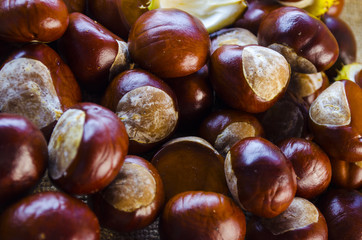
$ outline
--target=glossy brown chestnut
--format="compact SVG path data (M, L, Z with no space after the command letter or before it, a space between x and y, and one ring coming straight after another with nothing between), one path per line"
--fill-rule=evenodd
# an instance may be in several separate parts
M266 219L254 217L247 223L246 240L286 240L295 239L312 240L316 239L321 240L328 240L328 230L325 218L315 205L309 201L303 198L296 197L285 211L276 217L270 219Z
M0 239L5 240L22 239L35 240L39 239L50 240L75 239L100 240L100 227L97 219L94 213L90 210L86 204L61 192L42 192L26 197L8 208L0 217Z
M177 195L170 200L165 207L160 219L159 229L161 240L174 240L197 239L220 240L220 239L237 240L243 240L245 236L245 216L241 209L229 198L221 194L211 192L195 191L189 191Z
M260 45L270 47L282 53L287 59L294 71L304 73L313 73L323 71L331 67L337 59L339 54L337 41L327 27L323 23L323 22L312 16L302 9L294 7L281 7L269 13L261 22L258 33L258 41Z
M177 100L176 96L170 87L163 81L159 78L148 72L140 69L136 69L126 71L116 76L108 87L105 93L101 104L115 112L125 125L130 139L130 146L129 151L131 155L148 151L167 139L175 131L179 117Z
M114 113L104 107L91 103L82 103L74 106L65 112L58 121L55 127L48 145L49 157L49 175L54 184L67 192L74 194L88 194L96 192L107 186L117 175L123 164L128 148L128 137L124 125Z
M228 194L228 190L223 169L224 159L208 142L201 138L200 137L179 137L168 142L156 153L152 159L152 164L156 167L159 172L164 184L166 200L167 200L179 193L187 191L208 191L221 193L226 195Z
M205 118L200 126L199 131L199 135L213 145L218 152L224 156L225 156L232 146L237 142L247 137L263 136L264 132L262 127L260 123L257 118L250 114L239 111L233 110L219 110L210 114Z
M290 77L290 68L285 58L277 52L268 48L254 45L250 45L244 47L232 45L224 45L215 50L211 57L210 66L210 77L212 84L217 96L230 107L236 109L252 113L256 113L265 111L273 105L276 101L282 97L286 90Z
M62 0L52 0L48 1L34 0L16 0L14 1L2 1L0 4L0 39L12 42L30 42L34 41L47 42L55 41L61 37L67 28L69 19L68 18L68 12L67 7Z
M356 162L348 162L335 159L331 159L332 173L332 182L334 185L348 189L358 189L362 188L362 161Z
M362 101L362 89L354 82L346 80L342 80L334 83L321 93L318 97L312 104L309 110L309 125L315 137L314 139L330 157L335 159L352 162L357 162L362 160L362 111L361 107Z
M69 15L69 25L64 35L59 39L58 44L59 49L75 75L77 80L82 86L84 88L93 92L102 92L114 76L123 70L128 69L127 45L123 40L92 19L81 13L75 12Z
M249 137L237 142L229 151L225 159L225 173L229 189L232 194L235 201L245 210L257 216L265 218L273 218L286 210L291 203L295 195L297 188L297 184L296 175L293 169L291 162L287 159L279 148L270 142L260 137Z
M356 190L338 189L336 190L330 190L318 203L319 208L326 220L329 232L329 236L328 236L330 240L353 239L362 239L362 194Z
M183 11L175 9L156 9L147 12L137 19L130 31L129 38L129 51L133 60L143 68L151 72L160 77L169 78L180 77L192 74L200 69L205 65L209 55L210 40L209 35L206 29L199 19Z
M114 181L103 190L92 196L92 203L93 209L99 220L101 225L119 232L129 232L144 228L150 224L155 220L164 204L164 193L163 184L157 169L149 162L143 158L132 155L127 155L124 163L120 171Z
M1 206L15 199L35 186L44 174L48 159L47 143L42 133L35 125L25 118L19 115L3 113L0 113L0 189L0 206Z
M26 117L42 130L47 137L50 137L51 132L56 120L60 117L63 112L73 105L81 101L81 94L80 89L71 70L54 50L45 44L35 43L20 48L12 53L4 63L0 71L0 111L18 114Z
M313 142L300 138L292 138L286 140L279 144L280 148L289 161L291 161L294 170L297 176L297 189L296 196L308 199L312 199L318 196L326 190L330 183L332 174L331 164L329 158L321 148Z

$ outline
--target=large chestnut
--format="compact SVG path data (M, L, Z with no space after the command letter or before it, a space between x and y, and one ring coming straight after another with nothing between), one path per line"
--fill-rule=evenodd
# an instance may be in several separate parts
M362 101L362 89L354 82L346 80L342 80L334 83L321 93L318 97L312 104L309 110L310 127L315 137L314 139L331 158L341 160L352 162L357 162L362 160L362 111L361 107Z
M132 58L140 67L149 71L160 77L168 78L181 77L191 74L199 70L205 65L209 55L210 39L207 31L199 19L183 11L175 9L157 9L147 12L140 16L131 28L129 35L129 51Z
M243 240L245 236L245 217L243 211L228 197L214 192L192 191L181 193L174 197L167 203L160 218L159 232L161 240L174 240L197 239L220 240L220 239L237 240Z
M18 115L4 113L0 113L0 198L0 207L23 194L35 186L44 174L48 159L47 143L41 131L32 123L27 119Z
M74 106L65 112L58 121L53 131L48 145L49 157L49 175L54 184L67 192L74 194L88 194L96 192L107 186L117 175L123 164L128 148L128 137L125 127L118 117L111 111L101 106L91 103L82 103Z
M60 38L67 28L69 19L68 18L68 12L67 7L63 1L64 0L53 0L49 1L33 0L17 0L13 1L2 1L0 4L0 39L12 42L30 42L34 41L47 42L51 42Z
M143 158L132 155L127 155L124 163L116 178L104 189L91 197L93 208L102 226L121 232L128 232L144 228L153 222L158 215L164 202L164 191L162 181L156 168L149 162Z
M231 148L225 159L225 173L229 189L234 199L243 209L257 216L265 218L271 218L275 217L287 209L294 197L297 189L297 184L296 175L290 162L279 148L270 142L260 137L250 137L239 141Z
M5 240L23 239L34 240L44 239L45 240L80 239L95 240L100 240L100 227L97 219L95 215L88 207L88 206L79 200L60 192L42 192L24 198L4 211L0 218L0 239Z
M115 77L107 89L102 100L102 105L105 106L115 112L125 125L130 139L130 153L132 154L145 152L150 150L172 135L176 128L179 117L177 100L176 96L170 87L162 80L149 72L139 69L136 69L123 72Z
M326 190L331 180L332 174L331 164L329 158L321 148L313 142L300 138L291 138L286 140L278 145L284 154L291 162L294 170L297 176L297 189L296 196L308 199L312 199L316 197Z
M234 45L224 45L215 50L211 57L210 66L210 77L212 84L217 96L230 107L248 112L254 113L263 112L272 106L276 101L282 97L286 90L290 77L290 68L285 58L277 52L268 48L254 45L251 45L243 47Z

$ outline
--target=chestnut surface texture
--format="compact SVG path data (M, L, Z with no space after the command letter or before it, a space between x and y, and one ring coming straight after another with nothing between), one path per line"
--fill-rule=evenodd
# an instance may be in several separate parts
M342 187L348 189L360 189L362 186L362 161L354 162L349 162L336 159L329 159L331 160L332 172L332 183L339 187Z

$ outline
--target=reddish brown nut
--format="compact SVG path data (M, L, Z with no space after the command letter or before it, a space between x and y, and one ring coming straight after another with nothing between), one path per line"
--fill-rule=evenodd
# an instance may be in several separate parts
M330 190L323 198L319 200L318 205L320 210L323 214L326 220L329 232L328 239L332 240L349 239L362 239L362 233L361 229L362 225L362 194L356 190L337 189L339 190Z
M163 206L164 200L164 193L163 184L157 169L148 161L140 157L132 155L127 155L121 169L113 182L100 192L92 196L92 206L102 226L121 232L127 232L141 229L149 225L155 220Z
M35 194L27 197L21 200L7 209L0 217L0 239L4 240L23 239L33 240L38 239L58 240L65 239L75 239L100 240L100 227L96 217L86 204L61 192L45 192Z
M142 153L151 149L167 139L175 131L179 116L176 96L168 85L160 79L149 72L139 69L125 71L114 78L112 82L108 87L103 97L102 104L116 113L125 125L130 139L130 145L129 152L132 154Z
M228 194L228 190L223 169L224 159L207 141L198 137L179 137L168 142L156 153L152 159L152 164L157 168L163 181L165 189L165 195L167 200L179 193L187 191L208 191L221 193L226 195Z
M264 133L263 129L259 121L253 115L234 110L220 110L212 113L207 116L202 123L199 129L199 135L213 145L218 152L225 156L233 145L237 142L244 138L249 137L262 136Z
M203 67L208 59L209 54L210 40L209 35L206 29L199 19L183 11L175 9L156 9L147 12L137 19L130 31L129 38L129 51L133 60L143 68L155 74L160 77L168 78L181 77L194 73Z
M337 59L339 54L337 42L333 35L323 23L303 10L295 7L281 7L269 13L261 22L258 33L258 41L260 45L269 47L282 53L287 59L294 71L304 73L313 73L323 71L331 67Z
M286 210L291 203L295 195L297 188L297 184L296 175L293 169L291 162L287 159L279 148L270 142L260 137L250 137L242 140L235 144L230 150L225 159L225 173L229 189L232 194L235 201L245 210L257 216L268 218L274 217Z
M0 207L22 195L35 186L44 174L48 159L47 143L42 133L35 125L25 118L18 115L4 113L0 113L0 189Z
M72 70L78 81L84 88L93 92L102 92L106 87L112 78L117 74L128 67L128 55L127 45L123 40L98 23L81 13L76 12L69 14L69 25L67 30L64 35L60 38L58 44L60 52L64 57Z
M362 157L362 111L361 107L362 103L362 89L354 82L346 80L342 80L334 83L320 94L316 100L314 101L309 110L310 127L315 136L315 140L329 156L331 158L345 161L354 162L361 161Z
M67 7L69 13L75 12L79 12L84 13L86 8L86 0L63 0ZM92 2L94 1L89 1Z
M37 43L24 46L11 54L2 67L0 71L0 111L18 114L26 117L34 123L37 127L43 131L47 138L49 137L57 119L60 117L63 112L73 105L81 101L81 92L72 72L55 51L51 48L44 44Z
M54 129L48 146L49 156L49 175L54 184L62 189L72 194L88 194L96 192L107 186L115 178L123 164L128 148L128 137L124 125L113 112L98 105L91 103L82 103L74 106L62 115Z
M297 189L296 196L308 199L312 199L318 196L327 189L331 180L332 174L331 164L329 158L320 147L311 141L300 138L293 138L283 141L279 146L280 148L289 161L291 161L294 170L297 176Z
M211 192L195 191L190 191L188 192L180 193L171 199L167 204L160 219L159 232L162 240L204 239L213 240L225 239L232 240L243 240L245 236L245 217L241 209L229 198L221 194Z
M13 1L2 1L0 4L0 39L12 42L30 42L34 41L47 42L51 42L60 38L68 27L68 12L66 6L62 0L52 0L48 1L34 0L15 0Z
M275 51L264 47L251 45L243 47L232 45L224 45L219 48L212 54L210 64L210 76L213 87L216 93L220 98L224 102L231 108L253 113L262 112L271 107L285 93L290 77L290 67L286 60L282 55Z
M335 159L331 159L332 173L332 182L334 185L348 189L360 189L362 186L362 161L354 162L348 162Z
M265 219L253 217L247 224L246 239L249 240L264 240L266 239L271 240L304 239L311 239L328 240L328 230L325 218L315 205L309 201L303 198L296 197L285 211L276 217L269 219Z

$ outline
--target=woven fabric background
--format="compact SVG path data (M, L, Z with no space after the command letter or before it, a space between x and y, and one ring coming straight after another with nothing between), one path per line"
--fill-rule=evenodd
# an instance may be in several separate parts
M362 5L362 0L345 0L345 4L344 9L340 17L349 24L353 31L356 37L358 46L358 54L357 61L362 62ZM105 229L101 229L101 240L156 240L160 239L158 232L158 219L155 222L145 229L126 234L120 234L116 232ZM57 191L57 189L52 186L48 178L44 177L42 181L34 192L51 191ZM80 200L87 201L86 197L84 197Z

